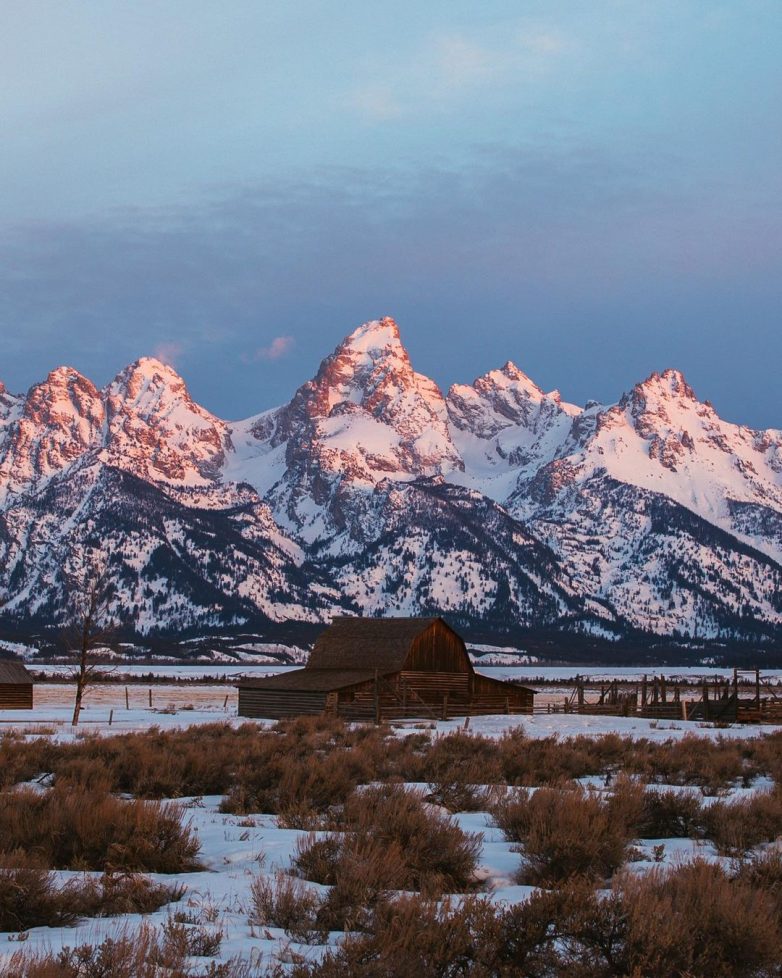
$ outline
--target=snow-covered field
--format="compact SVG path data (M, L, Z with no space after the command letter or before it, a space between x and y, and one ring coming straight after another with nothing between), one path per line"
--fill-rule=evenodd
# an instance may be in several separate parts
M79 726L82 731L107 735L130 730L139 731L154 726L164 729L182 728L197 724L223 722L235 725L246 722L256 722L266 725L272 721L249 721L237 715L237 690L231 685L172 684L144 686L128 685L129 710L125 705L125 685L111 683L91 687L86 694ZM737 724L727 727L671 720L654 720L635 717L593 716L560 713L529 716L492 716L474 717L469 720L469 731L492 737L501 736L505 731L520 727L531 737L588 735L597 736L610 732L658 741L693 734L705 736L744 737L758 736L780 728L768 725ZM12 729L33 733L56 733L61 738L73 734L70 727L73 699L73 686L63 683L40 683L35 686L35 707L34 711L0 710L0 731ZM465 719L431 722L433 734L464 728ZM559 693L550 695L552 699L561 698Z
M234 815L220 813L221 796L177 799L200 841L203 871L172 876L152 875L155 880L168 883L179 881L187 888L182 900L151 914L85 921L69 928L38 927L28 932L22 945L16 935L0 934L0 974L7 974L2 965L23 946L25 950L53 950L101 941L104 937L132 931L144 922L162 927L173 913L187 913L188 919L224 936L217 956L202 959L204 974L211 961L226 961L237 955L257 966L261 975L276 962L290 960L293 954L312 959L323 953L323 946L298 945L279 928L251 925L251 883L257 875L289 870L298 839L307 833L279 827L276 816L265 813ZM226 685L181 685L129 686L130 709L125 709L125 686L110 684L89 690L80 730L103 735L152 727L172 728L217 721L235 725L246 721L236 716L236 690ZM775 728L748 726L721 728L706 725L616 717L560 715L472 717L468 730L494 738L517 727L531 737L597 735L609 732L661 741L693 733L708 737L752 737L770 733ZM481 847L477 875L483 882L483 890L492 901L508 903L526 899L532 888L513 882L521 858L486 812L458 813L455 818L464 830L481 834ZM0 711L0 731L12 729L66 741L75 735L69 725L72 690L68 684L37 685L35 717L16 711ZM721 860L710 841L674 838L639 840L632 871L641 872L660 863L674 865L696 855L711 860ZM424 730L431 739L465 727L464 719L428 725ZM601 779L584 779L598 790L604 790ZM56 876L64 881L78 874L61 871ZM341 935L332 933L326 946L334 944ZM185 666L176 675L193 673ZM148 689L152 690L153 705L150 709ZM737 786L732 795L747 793ZM758 782L751 790L769 787ZM679 791L697 791L693 788L675 788Z
M671 667L653 665L644 667L592 666L547 666L537 663L522 665L509 664L491 665L476 663L476 670L493 678L515 680L533 685L536 679L567 684L577 676L597 681L617 679L638 682L645 674L649 679L662 675L672 683L678 680L693 682L701 679L732 678L733 670L709 666ZM188 665L165 663L152 665L120 664L105 667L107 672L138 679L150 675L156 678L238 680L244 677L270 675L301 667L264 663L246 662L229 665L209 664ZM55 676L67 676L73 667L56 663L52 664L28 664L33 671ZM782 685L782 669L763 669L763 678Z

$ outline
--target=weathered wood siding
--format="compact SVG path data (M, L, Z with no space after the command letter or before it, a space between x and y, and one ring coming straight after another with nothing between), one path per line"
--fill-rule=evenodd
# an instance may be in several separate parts
M442 673L460 673L469 674L472 670L463 640L441 621L437 621L413 640L410 651L404 664L403 673L415 672Z
M240 687L238 698L238 715L255 718L277 719L289 716L321 714L326 710L327 693L322 692L244 688Z
M0 684L0 709L33 709L33 688L32 684L13 683L15 684Z
M390 720L412 717L439 719L445 716L458 716L507 713L518 714L529 714L533 712L534 694L531 690L478 675L424 672L403 672L393 676L379 677L376 694L374 681L349 690L341 690L335 712L347 720L374 720L378 711L381 719Z
M473 713L480 714L513 713L533 713L534 694L532 690L475 673L473 681L473 689L471 706Z

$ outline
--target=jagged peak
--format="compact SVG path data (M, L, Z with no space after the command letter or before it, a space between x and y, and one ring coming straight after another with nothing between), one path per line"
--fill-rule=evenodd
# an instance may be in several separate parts
M120 371L112 383L125 382L131 379L150 381L158 379L170 385L185 385L184 381L180 374L169 364L153 356L143 356L134 361Z
M367 321L357 328L343 340L341 346L364 352L369 352L375 350L381 350L395 346L402 346L399 328L395 320L391 317L386 316L379 319Z
M65 386L74 382L85 382L92 387L92 382L82 374L75 368L67 365L61 365L50 371L43 382L34 386L38 387L45 386Z
M480 392L501 389L513 390L516 395L521 394L526 397L539 401L545 397L544 391L512 361L508 360L502 368L491 370L479 377L474 382L473 387Z
M668 368L661 372L654 371L643 381L635 386L634 390L644 393L655 392L668 396L673 396L690 400L697 400L696 395L679 369Z

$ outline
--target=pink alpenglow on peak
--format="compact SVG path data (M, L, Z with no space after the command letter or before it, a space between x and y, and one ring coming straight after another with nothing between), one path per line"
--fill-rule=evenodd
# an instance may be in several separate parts
M782 635L779 595L782 557L782 431L758 431L723 421L675 369L653 374L609 407L590 401L584 409L563 402L557 391L545 392L511 361L443 395L435 382L414 370L394 319L368 321L344 338L288 403L229 426L193 401L179 373L159 359L145 357L128 366L102 391L71 367L58 368L21 398L0 387L0 565L13 568L13 589L3 596L11 613L35 615L59 607L58 564L96 537L122 562L120 585L126 607L137 607L141 628L237 625L255 618L322 620L348 602L350 613L418 615L434 607L480 621L551 626L567 618L592 634L619 635L625 628L723 638L762 626L768 636Z
M192 401L184 381L172 367L155 358L145 357L127 366L105 390L108 425L105 456L106 461L137 474L144 473L152 480L184 486L203 486L213 483L225 459L225 451L228 441L226 424Z

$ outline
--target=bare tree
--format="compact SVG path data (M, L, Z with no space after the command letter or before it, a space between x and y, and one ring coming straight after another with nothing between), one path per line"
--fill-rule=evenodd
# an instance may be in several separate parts
M111 590L105 563L92 558L78 574L69 575L69 602L71 606L70 623L64 636L68 651L77 659L72 674L76 686L72 726L76 726L79 720L84 694L87 688L94 683L99 670L98 653L113 646L116 635L116 623L111 613Z

